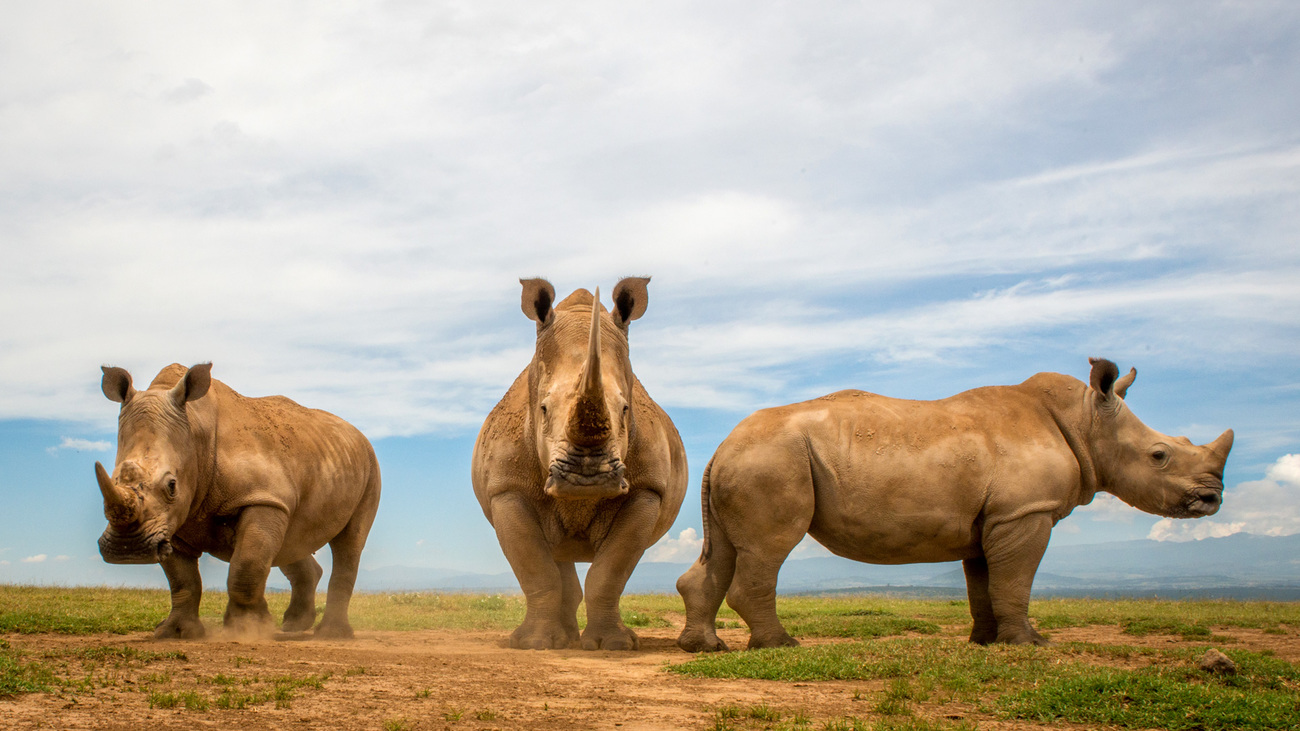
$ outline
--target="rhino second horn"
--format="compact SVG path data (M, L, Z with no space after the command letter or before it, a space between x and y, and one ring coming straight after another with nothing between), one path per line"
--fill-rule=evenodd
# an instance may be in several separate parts
M1228 429L1215 440L1205 446L1222 458L1225 462L1234 443L1234 433L1232 429Z
M130 526L138 520L138 513L136 502L120 488L115 483L98 460L95 465L97 481L104 499L105 517L112 526L119 527Z

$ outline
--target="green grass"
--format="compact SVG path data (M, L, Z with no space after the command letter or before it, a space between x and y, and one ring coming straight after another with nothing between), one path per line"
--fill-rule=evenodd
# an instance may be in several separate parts
M886 640L708 655L667 667L670 671L695 677L750 678L790 682L828 680L887 680L875 706L876 713L888 718L913 715L914 706L934 696L976 705L1002 717L1045 723L1062 722L1130 728L1204 729L1263 729L1300 727L1300 667L1265 654L1229 651L1238 668L1237 674L1224 677L1210 676L1196 669L1196 659L1208 648L1200 646L1155 650L1078 643L1052 648L991 646L981 647L954 639L898 638ZM1109 666L1105 662L1138 657L1149 664L1135 669Z

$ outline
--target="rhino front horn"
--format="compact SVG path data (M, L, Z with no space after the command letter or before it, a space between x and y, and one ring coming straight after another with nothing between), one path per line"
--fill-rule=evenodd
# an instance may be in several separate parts
M1215 440L1206 446L1216 454L1226 461L1234 441L1234 433L1232 429L1228 429Z
M104 501L105 517L112 526L128 526L135 522L138 516L137 506L114 482L100 462L96 461L95 466L96 476Z

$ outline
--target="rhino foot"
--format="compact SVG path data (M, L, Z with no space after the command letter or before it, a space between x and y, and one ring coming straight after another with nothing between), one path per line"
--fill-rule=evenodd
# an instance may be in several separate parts
M340 622L328 623L324 621L315 629L314 637L318 639L345 640L349 640L354 639L354 632L352 627L346 622Z
M283 619L282 630L285 632L303 632L311 629L315 622L315 612L313 610L307 613L291 614L287 612Z
M256 612L233 614L228 610L223 622L223 633L229 638L238 641L248 640L253 641L271 639L276 630L274 622L269 614Z
M522 625L513 632L510 638L510 648L515 649L541 650L548 649L566 649L579 638L559 624L538 624Z
M764 637L757 635L751 635L747 649L757 649L777 647L796 647L800 645L798 641L783 631L780 635L771 637Z
M639 649L639 637L630 629L621 625L611 630L601 631L589 625L583 634L581 642L583 650L599 650L630 651Z
M725 652L729 650L725 642L714 634L712 635L684 630L677 641L678 647L689 653L708 652Z
M155 628L153 635L154 639L200 639L205 636L206 631L202 623L196 618L177 618L169 617Z

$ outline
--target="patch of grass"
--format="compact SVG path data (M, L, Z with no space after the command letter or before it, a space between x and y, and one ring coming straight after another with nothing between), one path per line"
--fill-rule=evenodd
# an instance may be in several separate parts
M496 719L497 715L494 711L488 710L483 710L475 712L475 718L480 721L492 721Z
M1144 617L1126 620L1122 624L1122 631L1126 634L1137 636L1143 636L1154 634L1178 635L1186 640L1210 638L1211 634L1210 628L1202 624L1191 624L1175 619L1168 618Z
M11 647L7 641L0 640L0 699L27 693L46 691L58 683L57 678L49 667L39 662L26 661L22 652Z
M459 709L451 709L442 714L445 721L453 723L458 722L462 719L464 712Z
M150 692L148 698L149 708L169 709L183 706L186 710L195 711L204 711L209 710L210 704L207 698L195 692L190 691L186 692Z
M925 722L914 718L913 704L927 700L935 688L1008 717L1043 723L1065 722L1093 726L1183 729L1249 729L1300 728L1300 667L1265 654L1231 650L1228 654L1239 668L1234 676L1207 676L1195 664L1206 648L1202 646L1160 650L1076 643L1054 648L978 646L952 639L897 638L879 641L731 653L700 657L667 669L688 675L792 681L884 679L890 681L875 710L892 723L908 716L910 725L889 727L920 728ZM1115 659L1139 659L1147 664L1132 670L1097 663ZM848 718L830 722L830 728L853 728L858 719Z
M1057 722L1142 728L1222 730L1300 728L1300 706L1294 693L1268 690L1249 692L1212 683L1190 682L1179 673L1153 668L1131 671L1109 668L1090 668L1084 671L1045 678L1034 688L1006 695L998 701L1000 707L1007 716L1041 722Z
M383 726L384 731L406 731L411 728L410 722L405 718L397 718L384 721Z

